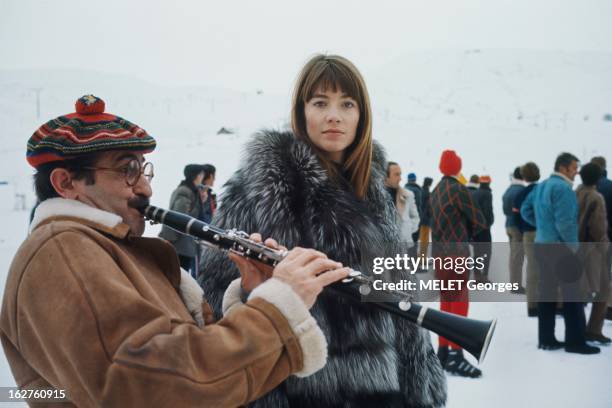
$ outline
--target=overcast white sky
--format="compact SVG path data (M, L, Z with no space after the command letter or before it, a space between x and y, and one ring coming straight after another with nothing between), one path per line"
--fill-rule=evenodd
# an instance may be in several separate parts
M215 85L243 90L264 89L268 91L282 91L292 84L297 72L310 55L317 52L339 53L353 60L366 75L396 57L414 49L500 48L612 51L612 0L472 0L334 1L330 0L274 1L203 0L145 1L0 0L0 68L63 68L90 69L127 74L167 85L196 84Z

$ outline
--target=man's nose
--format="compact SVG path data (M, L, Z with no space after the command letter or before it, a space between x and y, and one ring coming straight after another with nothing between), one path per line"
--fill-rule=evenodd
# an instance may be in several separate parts
M137 183L134 185L133 190L135 194L144 196L148 198L152 197L152 188L149 180L143 175L141 175Z

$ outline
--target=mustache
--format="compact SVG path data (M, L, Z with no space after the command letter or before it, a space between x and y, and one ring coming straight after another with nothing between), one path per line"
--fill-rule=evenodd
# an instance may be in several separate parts
M150 204L149 199L146 197L141 195L137 195L128 200L128 206L136 209L140 211L141 211Z

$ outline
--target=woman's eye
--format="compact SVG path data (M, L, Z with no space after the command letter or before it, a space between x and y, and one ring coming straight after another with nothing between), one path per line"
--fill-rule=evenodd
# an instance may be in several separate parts
M352 108L356 106L357 105L353 102L351 101L347 101L345 102L344 103L344 107L347 108Z
M313 102L313 104L315 107L323 107L325 106L325 102L323 101L317 101Z

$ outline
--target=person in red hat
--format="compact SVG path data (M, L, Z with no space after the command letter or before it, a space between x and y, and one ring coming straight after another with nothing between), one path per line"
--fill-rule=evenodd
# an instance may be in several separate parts
M243 277L232 282L223 299L224 317L216 324L197 282L181 269L173 246L160 238L143 238L144 220L137 208L147 204L152 192L153 165L143 157L157 146L155 140L140 127L120 117L105 112L104 101L88 94L77 101L76 112L53 119L39 128L27 142L27 161L36 168L35 189L40 203L32 220L30 233L13 259L5 286L0 323L0 340L18 387L47 402L63 402L70 406L186 407L193 406L242 406L273 389L290 375L308 376L324 366L328 350L325 337L309 311L322 287L348 275L349 271L315 250L295 249L272 271L263 271L249 261L233 257ZM241 287L250 293L246 302L241 303ZM266 240L267 246L276 247L274 240Z
M430 198L432 213L432 256L438 259L465 257L470 256L469 242L474 235L486 229L486 222L482 212L474 202L469 191L458 179L462 166L462 159L452 150L444 150L441 156L439 168L444 177L440 181L431 194ZM475 378L481 376L481 371L466 360L460 346L440 336L439 343L438 356L446 371L461 376ZM463 316L468 316L469 294L464 282L461 290L441 291L441 310ZM459 279L467 281L470 272L461 273L451 268L446 268L447 262L442 263L434 262L436 266L436 275L438 279L452 280Z

